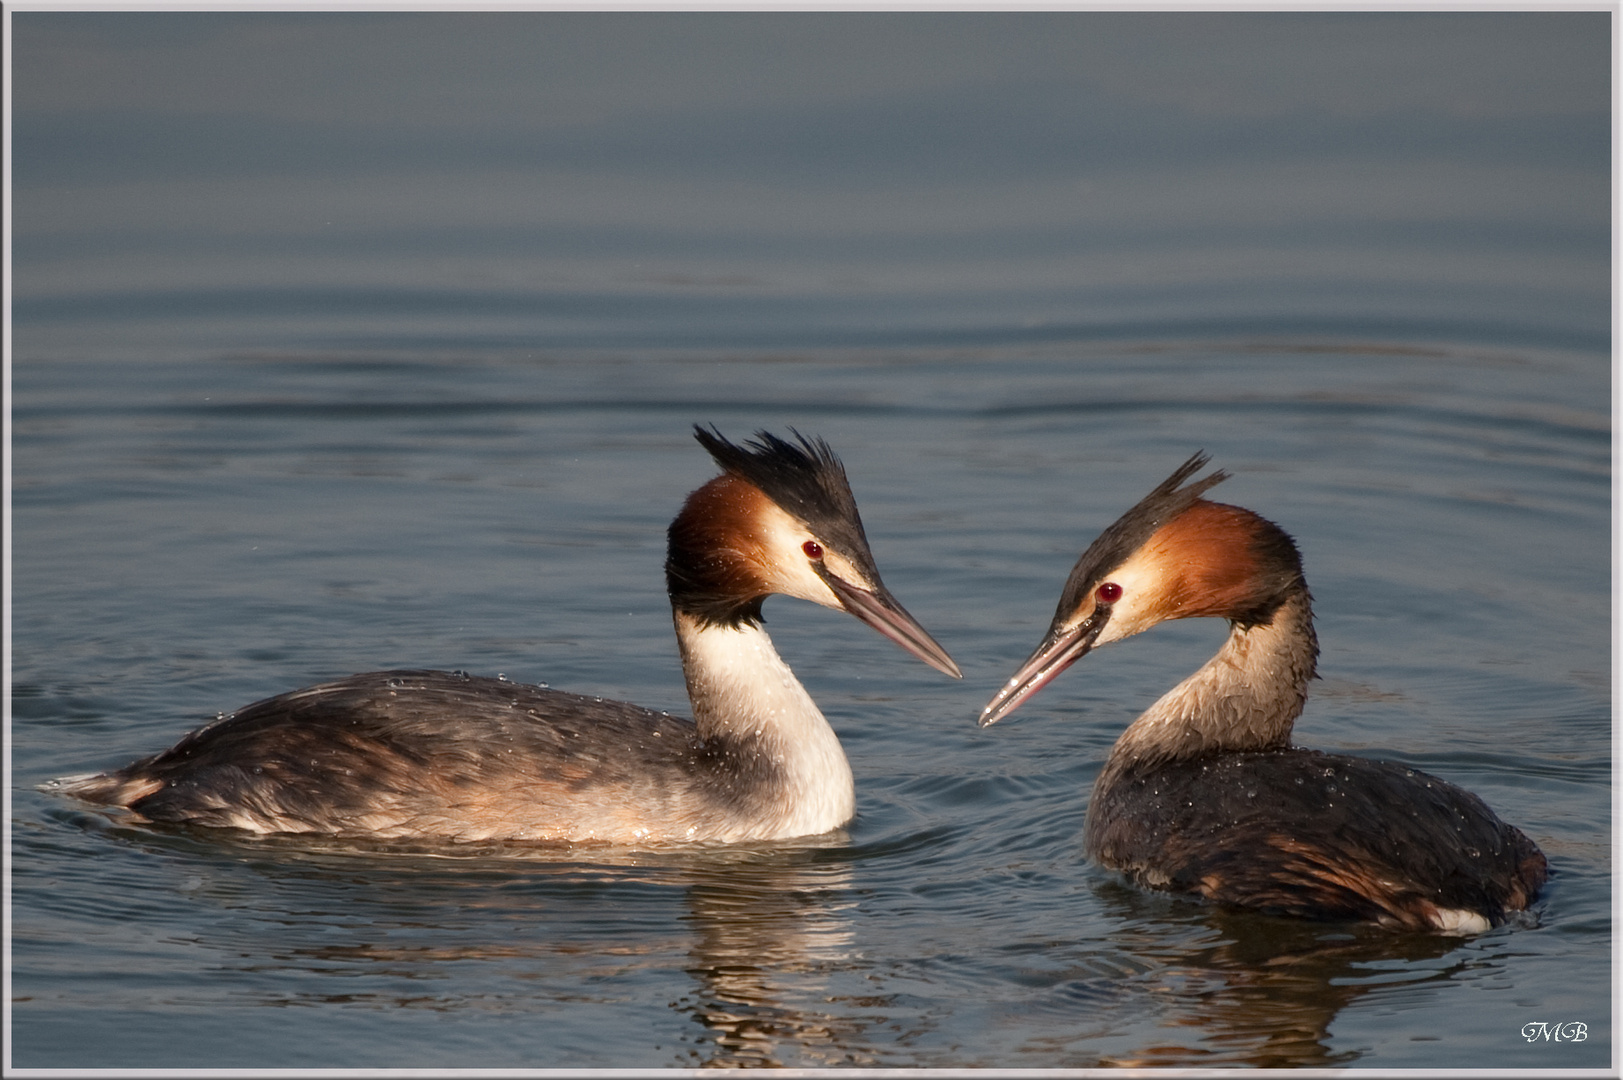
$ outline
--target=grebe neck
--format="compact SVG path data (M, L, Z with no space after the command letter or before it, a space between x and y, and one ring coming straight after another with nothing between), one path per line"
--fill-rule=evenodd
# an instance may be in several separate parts
M765 629L751 619L731 625L705 622L679 609L673 613L685 677L699 735L721 752L752 757L774 778L773 790L760 792L781 819L774 833L784 836L811 835L829 831L850 821L855 811L853 776L838 738L806 690L777 653ZM753 768L748 775L763 775Z
M1119 737L1099 781L1128 770L1220 751L1259 750L1288 747L1294 722L1301 713L1316 669L1317 645L1308 590L1303 586L1292 590L1267 621L1245 626L1235 622L1223 647L1203 666L1155 702Z

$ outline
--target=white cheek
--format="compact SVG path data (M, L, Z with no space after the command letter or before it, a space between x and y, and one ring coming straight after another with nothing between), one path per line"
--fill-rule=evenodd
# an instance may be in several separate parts
M1122 591L1120 599L1111 606L1110 616L1094 644L1100 645L1123 639L1146 630L1160 619L1151 612L1152 581L1145 567L1135 567L1130 562L1109 575L1106 580L1119 586Z
M842 606L838 598L816 573L802 545L812 538L800 522L775 506L759 523L763 551L767 564L764 568L768 584L775 592L835 608Z

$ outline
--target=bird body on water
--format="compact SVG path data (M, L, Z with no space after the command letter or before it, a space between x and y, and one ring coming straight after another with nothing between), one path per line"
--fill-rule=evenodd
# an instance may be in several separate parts
M958 678L958 666L890 594L879 578L843 468L826 443L797 436L795 444L762 432L749 446L735 446L716 432L695 428L696 436L724 472L689 496L669 531L667 585L694 721L620 702L457 672L405 670L360 674L259 701L207 725L162 752L111 772L56 781L54 789L155 822L340 837L646 844L764 840L821 834L846 824L856 811L852 773L836 734L772 644L762 624L761 603L776 592L848 611L938 670Z
M1296 916L1365 921L1417 930L1478 933L1528 907L1547 878L1546 859L1522 831L1503 823L1476 795L1405 765L1297 748L1289 740L1316 671L1318 651L1311 601L1295 543L1280 527L1248 510L1204 500L1203 493L1227 477L1221 470L1186 484L1208 461L1199 453L1101 534L1073 568L1044 641L981 712L982 727L999 721L1094 647L1135 635L1168 618L1222 617L1232 624L1228 639L1212 659L1156 701L1121 734L1095 782L1083 831L1087 855L1145 887Z

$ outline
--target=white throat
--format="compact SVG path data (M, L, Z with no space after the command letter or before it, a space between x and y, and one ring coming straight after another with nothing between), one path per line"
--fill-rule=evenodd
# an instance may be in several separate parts
M761 839L819 834L846 824L855 813L854 783L850 768L837 737L812 699L775 650L765 630L757 625L702 626L691 616L677 610L674 617L686 681L699 734L769 758L781 772L783 787L764 794L766 819L747 835Z

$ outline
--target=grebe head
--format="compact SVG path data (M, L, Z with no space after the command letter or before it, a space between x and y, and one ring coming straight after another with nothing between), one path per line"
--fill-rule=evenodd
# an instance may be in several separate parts
M1067 580L1053 620L1041 644L983 710L978 722L985 727L1007 715L1093 648L1134 635L1168 619L1219 616L1245 627L1267 621L1293 588L1302 587L1301 561L1294 544L1279 527L1248 510L1204 500L1203 493L1229 477L1222 469L1184 485L1210 458L1198 452L1101 534L1082 555Z
M847 611L938 670L961 678L957 664L891 595L880 579L843 466L823 439L809 439L790 429L798 445L761 431L746 447L730 443L716 430L695 426L695 436L725 472L691 494L670 529L666 575L673 606L705 625L734 626L762 621L761 606L767 595L782 594Z

